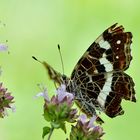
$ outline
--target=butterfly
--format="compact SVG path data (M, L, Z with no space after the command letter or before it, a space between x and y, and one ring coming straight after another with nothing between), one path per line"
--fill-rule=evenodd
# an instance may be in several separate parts
M53 69L48 63L44 62L43 63L48 72L49 78L59 85L64 84L66 85L66 90L71 93L74 93L75 99L76 104L80 107L81 110L89 116L97 115L96 111L98 110L105 113L108 116L112 118L120 115L124 114L124 110L122 108L121 103L123 99L128 100L132 102L136 102L135 92L133 79L127 74L124 71L128 69L129 66L132 59L131 53L132 33L130 32L125 32L123 26L117 26L117 23L107 29L93 42L80 59L74 68L70 77L60 73Z

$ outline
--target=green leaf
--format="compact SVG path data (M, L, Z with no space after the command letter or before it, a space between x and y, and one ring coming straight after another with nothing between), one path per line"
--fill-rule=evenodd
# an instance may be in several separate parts
M46 121L50 122L51 120L51 115L49 115L48 110L44 110L44 114L43 115Z
M66 128L65 123L61 123L60 127L64 132L65 134L66 132Z
M43 127L43 131L42 138L44 139L45 136L50 133L50 129L51 131L50 127L45 126L47 127Z
M56 118L56 110L57 106L55 105L49 104L44 110L44 114L43 115L45 119L45 120L50 122L56 120L57 116Z

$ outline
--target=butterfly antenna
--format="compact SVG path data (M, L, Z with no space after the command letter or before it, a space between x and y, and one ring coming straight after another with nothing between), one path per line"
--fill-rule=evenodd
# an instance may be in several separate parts
M58 43L58 49L60 56L62 67L62 71L64 75L64 65L62 57L61 48L60 50L60 45Z
M34 56L32 56L32 58L42 64L44 64Z

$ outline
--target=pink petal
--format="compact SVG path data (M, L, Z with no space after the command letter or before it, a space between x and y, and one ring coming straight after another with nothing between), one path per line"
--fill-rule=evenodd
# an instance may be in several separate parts
M8 48L9 47L4 44L0 44L0 51L7 51Z
M85 114L83 114L79 116L79 120L83 123L82 124L86 123L87 117Z
M96 116L92 116L94 117L91 117L88 125L88 128L94 128L94 126L95 128L94 123L97 117Z
M47 92L42 92L38 93L35 97L37 97L35 98L42 97L47 101L49 102L50 100L48 96Z
M74 99L74 95L73 94L66 91L66 86L62 84L57 90L56 92L58 96L58 101L61 102L65 97L69 97L69 100L73 100Z

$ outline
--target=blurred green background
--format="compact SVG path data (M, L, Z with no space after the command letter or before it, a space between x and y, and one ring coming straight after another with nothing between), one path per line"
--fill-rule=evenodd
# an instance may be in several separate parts
M37 84L42 83L47 84L50 92L53 93L52 83L47 78L45 70L41 65L34 61L31 57L33 55L42 60L46 60L50 64L59 71L62 71L61 66L60 57L57 48L57 44L60 44L64 61L65 73L69 75L78 60L92 42L108 27L117 22L125 27L126 31L131 31L133 34L133 43L132 50L133 60L130 67L126 72L133 77L136 84L135 88L137 93L137 100L140 96L139 94L140 86L140 54L139 50L140 32L140 0L118 0L116 1L110 0L41 0L0 0L0 20L7 25L4 27L0 24L0 42L4 42L8 39L8 43L10 54L6 53L0 53L0 62L3 72L1 77L0 77L4 84L15 97L17 111L14 113L9 112L9 116L2 119L0 119L0 140L41 140L42 131L42 127L47 125L42 116L43 110L42 111L43 100L33 98L39 91ZM106 123L103 126L105 133L104 140L140 140L140 112L139 110L140 104L138 100L136 104L128 102L123 102L123 107L125 111L125 115L112 119L109 118L103 114L101 115ZM61 131L55 131L52 140L64 140L65 134Z

